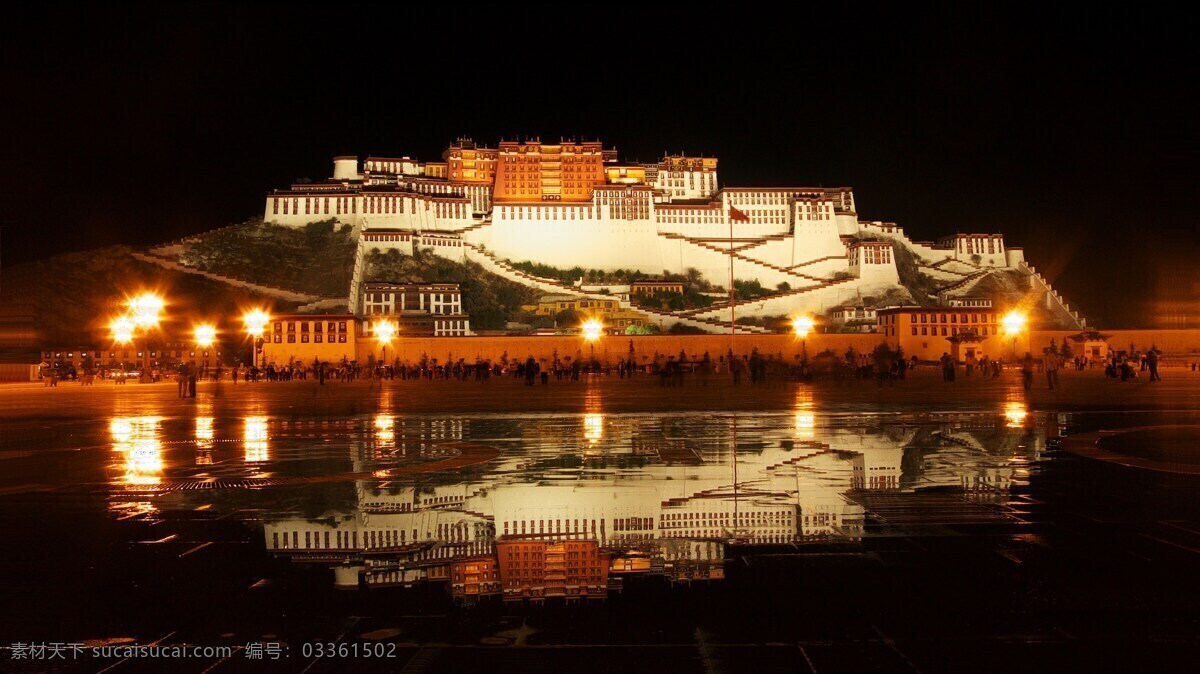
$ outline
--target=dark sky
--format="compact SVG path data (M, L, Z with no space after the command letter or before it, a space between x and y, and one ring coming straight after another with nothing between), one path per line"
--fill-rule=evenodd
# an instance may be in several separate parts
M1017 10L870 8L706 13L693 8L652 13L627 3L574 15L505 6L498 16L457 5L441 16L400 4L363 9L340 5L243 9L225 6L65 9L7 17L3 29L3 262L10 265L59 252L122 243L146 245L261 215L264 193L297 177L326 178L333 154L407 154L431 160L458 134L491 144L502 136L599 137L629 159L651 160L666 150L718 155L725 185L853 185L862 219L896 220L917 240L963 231L1001 232L1088 314L1105 324L1146 325L1172 301L1200 308L1196 190L1198 174L1195 21L1160 11L1125 10L1119 15L1036 8Z

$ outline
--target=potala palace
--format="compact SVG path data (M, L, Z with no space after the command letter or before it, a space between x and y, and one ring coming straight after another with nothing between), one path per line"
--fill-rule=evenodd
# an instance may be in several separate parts
M982 301L975 287L992 275L1018 280L1050 318L1065 326L1082 327L1085 323L1026 261L1022 248L1007 246L1001 233L957 233L934 242L912 241L895 223L860 219L853 189L846 187L725 187L719 183L717 158L667 155L655 163L621 163L615 149L605 149L600 142L500 142L497 147L483 147L461 138L446 149L438 163L405 158L336 156L331 179L299 183L267 195L264 221L293 227L332 219L352 225L360 243L349 300L352 313L361 314L364 256L374 249L425 250L451 259L475 261L496 274L552 293L620 300L623 307L646 311L661 323L681 323L708 330L728 330L731 309L738 318L786 315L802 312L828 316L867 297L890 297L893 304L954 305ZM673 312L640 308L627 287L597 287L538 278L512 266L525 260L562 269L635 270L650 274L683 274L692 268L717 287L728 283L731 271L738 281L756 280L772 293L731 306L726 298L703 308ZM915 297L899 263L924 276L926 297Z

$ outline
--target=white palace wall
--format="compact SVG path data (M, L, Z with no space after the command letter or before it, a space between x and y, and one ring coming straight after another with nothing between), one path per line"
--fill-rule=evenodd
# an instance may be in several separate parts
M577 267L611 270L620 268L662 271L663 263L653 222L647 219L631 220L607 218L607 207L597 207L590 204L561 204L553 208L571 210L568 218L542 219L542 215L550 216L550 207L498 205L494 210L491 225L480 230L480 242L496 256L516 261L533 261L562 268Z

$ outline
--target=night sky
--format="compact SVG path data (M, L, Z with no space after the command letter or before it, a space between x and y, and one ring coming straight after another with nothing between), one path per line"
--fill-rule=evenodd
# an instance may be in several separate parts
M957 8L816 10L705 14L695 8L650 13L634 4L598 5L579 15L506 6L499 15L461 7L439 16L407 4L360 9L342 5L245 9L224 6L50 11L6 16L3 31L3 263L14 264L62 252L122 243L147 245L262 215L264 193L300 177L327 178L333 154L411 155L431 161L459 134L490 145L502 137L599 138L629 160L654 160L666 151L720 156L720 181L726 185L853 185L862 219L896 221L916 240L961 232L1001 232L1094 321L1109 326L1162 325L1161 314L1186 308L1200 322L1200 238L1195 197L1198 174L1195 21L1160 11L1126 10L1116 16L1040 8L1004 13Z

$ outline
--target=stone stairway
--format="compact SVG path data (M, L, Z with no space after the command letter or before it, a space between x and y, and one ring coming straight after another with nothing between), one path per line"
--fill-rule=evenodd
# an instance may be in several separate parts
M763 267L793 278L818 283L823 283L824 279L801 273L741 254L738 249L730 249L714 246L703 239L684 238L688 242L725 255L731 256L736 260L748 264Z
M939 295L952 292L966 292L977 283L993 273L993 269L983 269L964 276L962 279L938 290Z
M484 219L479 222L464 228L458 230L454 230L452 233L458 234L460 237L464 234L468 232L477 230L492 224L491 219Z
M1032 280L1033 285L1040 286L1046 293L1047 308L1057 312L1062 318L1076 329L1082 329L1087 327L1086 319L1077 312L1071 309L1062 297L1036 269L1025 262L1020 262L1020 268L1028 272Z
M607 294L584 291L557 281L535 276L516 268L487 251L475 245L464 241L462 250L467 258L480 264L489 271L508 280L551 293L567 294L590 299L617 301L620 308L638 311L659 319L665 324L679 323L711 332L730 331L730 326L717 320L685 316L677 313L661 311L638 306L632 303ZM751 333L764 334L770 331L754 326L736 326L735 331L739 333Z
M827 256L811 260L785 268L790 271L794 271L800 268L805 267L829 260L839 259L843 260L847 259L845 255L836 255L832 256Z
M818 285L810 286L781 293L776 293L752 299L736 301L733 306L735 316L739 307L743 307L818 293L839 286L858 282L859 278L852 278L833 281L825 281ZM730 310L730 304L727 302L696 310L689 310L688 315L697 320L727 320Z

